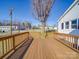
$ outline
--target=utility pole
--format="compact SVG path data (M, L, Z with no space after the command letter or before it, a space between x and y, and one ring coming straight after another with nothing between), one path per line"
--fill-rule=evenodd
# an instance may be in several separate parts
M19 34L20 32L20 21L19 24L18 28L19 26Z
M11 36L12 34L12 25L13 13L13 8L10 9L10 15L9 13L10 19L10 26L11 28L10 27L11 31Z

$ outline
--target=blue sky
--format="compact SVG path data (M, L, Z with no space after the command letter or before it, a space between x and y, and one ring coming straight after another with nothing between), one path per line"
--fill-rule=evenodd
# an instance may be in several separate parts
M41 23L33 17L32 12L33 12L32 9L32 0L0 0L0 20L8 20L6 19L10 20L9 14L9 10L10 8L14 8L13 16L13 20L14 20L17 21L15 20L20 21L28 21L32 23L34 25L39 24L37 23ZM55 2L51 10L50 15L47 22L48 25L53 25L57 23L57 21L59 18L68 8L73 2L75 0L55 0Z

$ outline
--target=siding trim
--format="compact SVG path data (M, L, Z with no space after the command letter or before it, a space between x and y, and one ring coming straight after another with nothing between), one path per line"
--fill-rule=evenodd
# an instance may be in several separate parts
M72 4L64 13L59 19L57 22L58 22L70 11L79 1L79 0L75 1L72 3Z

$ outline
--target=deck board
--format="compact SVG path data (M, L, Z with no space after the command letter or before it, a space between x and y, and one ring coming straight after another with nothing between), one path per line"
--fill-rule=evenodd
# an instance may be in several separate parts
M64 45L56 40L55 40L53 35L48 36L46 39L40 39L40 37L34 36L34 39L31 45L26 53L23 58L24 59L79 59L79 53L76 52Z

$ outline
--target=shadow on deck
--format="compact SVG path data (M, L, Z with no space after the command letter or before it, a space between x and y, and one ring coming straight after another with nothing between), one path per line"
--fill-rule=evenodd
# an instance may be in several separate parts
M33 40L34 39L30 39L26 41L25 41L19 48L14 51L11 55L6 58L7 59L22 59L25 53L28 49Z

